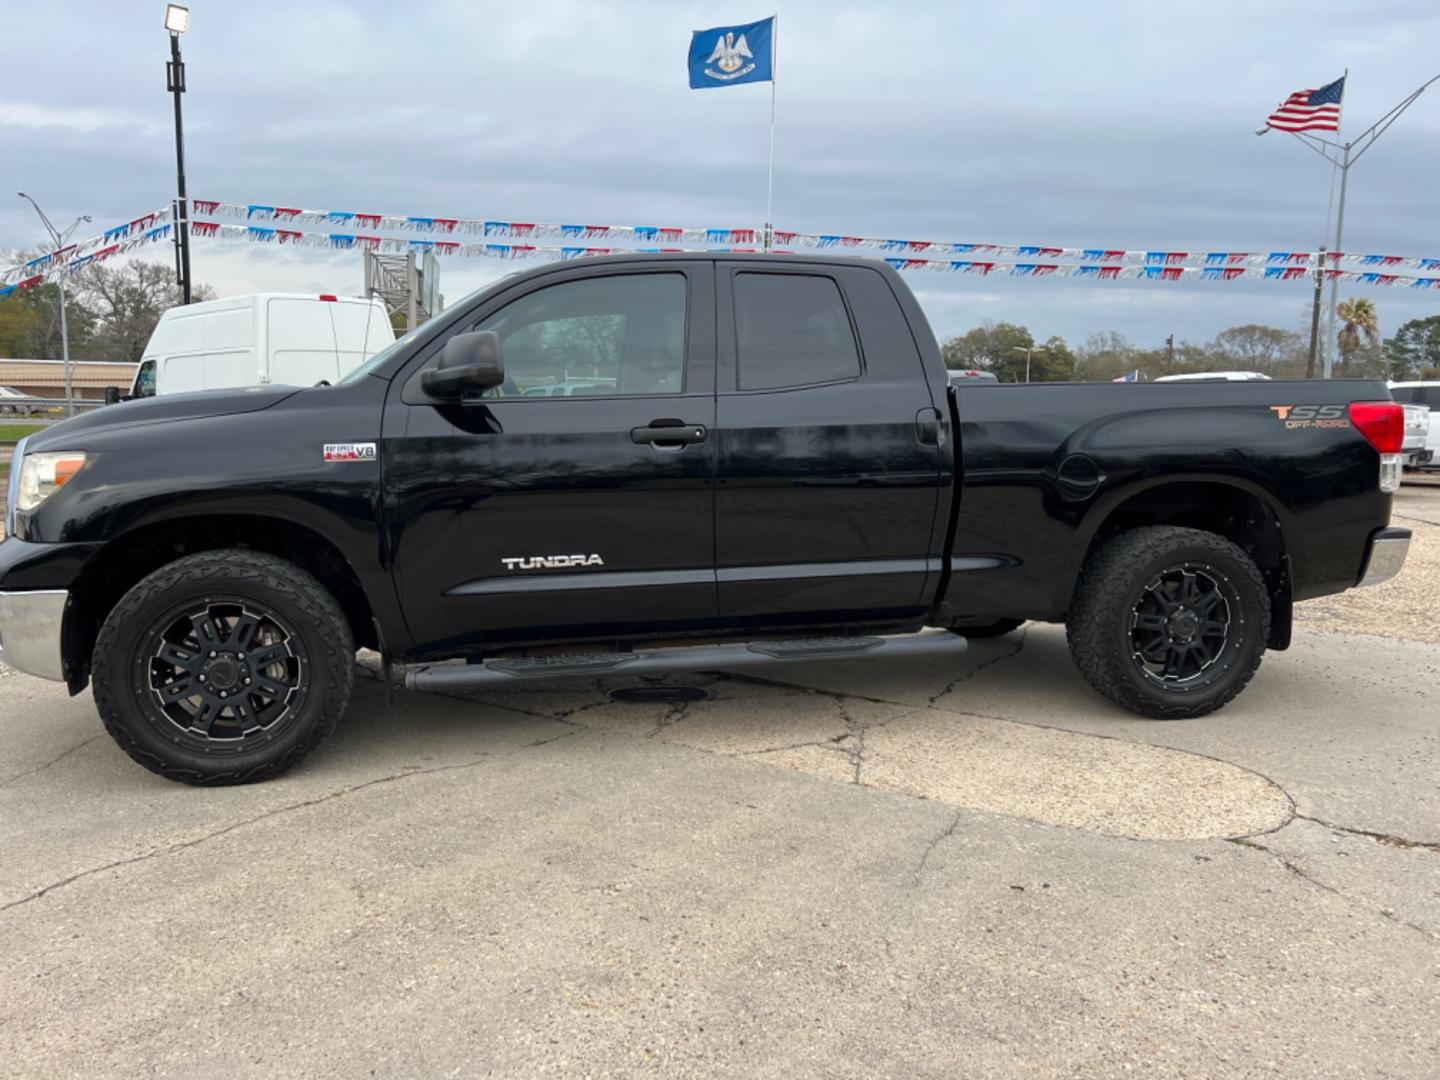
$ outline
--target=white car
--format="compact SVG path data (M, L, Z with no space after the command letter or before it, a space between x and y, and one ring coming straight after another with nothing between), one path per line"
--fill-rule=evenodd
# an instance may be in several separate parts
M131 390L131 397L144 397L188 391L276 384L311 386L323 381L333 383L394 342L393 329L381 301L327 295L253 294L171 308L163 314L146 347Z
M1157 382L1205 382L1228 381L1269 381L1271 377L1262 373L1250 371L1215 371L1159 376L1152 381Z
M1427 380L1389 383L1394 401L1407 405L1419 405L1428 406L1428 432L1422 449L1417 452L1417 460L1412 467L1440 467L1440 380ZM1406 464L1411 465L1411 446L1409 425L1411 421L1410 411L1407 407L1406 414L1407 430L1403 451L1406 456Z
M41 414L46 411L46 407L38 403L34 396L13 387L0 386L0 414L23 415L32 415Z

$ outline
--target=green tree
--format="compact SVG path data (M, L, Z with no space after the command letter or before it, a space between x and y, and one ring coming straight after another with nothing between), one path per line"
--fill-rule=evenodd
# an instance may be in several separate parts
M63 354L60 314L59 286L48 282L11 294L6 300L0 300L0 329L0 341L0 353L15 358L42 359L61 359ZM66 303L66 325L72 358L86 358L94 324L93 318L88 310L71 291L67 290Z
M32 306L24 302L18 294L12 294L8 299L0 300L0 358L31 358L31 343L37 329L38 316Z
M1303 373L1306 359L1306 342L1297 333L1259 324L1248 324L1227 329L1217 335L1209 350L1218 366L1214 370L1240 370L1255 371L1275 377L1298 376Z
M1388 377L1397 380L1435 377L1426 373L1440 371L1440 314L1426 318L1410 320L1401 326L1392 338L1384 339L1383 352Z
M1029 351L1030 381L1051 381L1075 378L1076 359L1062 338L1055 336L1038 345L1028 327L1004 322L987 322L962 335L954 336L942 342L941 351L947 367L954 369L978 369L993 372L1001 382L1024 382Z
M1121 334L1111 331L1090 334L1085 341L1075 352L1075 377L1084 381L1099 382L1109 381L1137 369L1137 349Z

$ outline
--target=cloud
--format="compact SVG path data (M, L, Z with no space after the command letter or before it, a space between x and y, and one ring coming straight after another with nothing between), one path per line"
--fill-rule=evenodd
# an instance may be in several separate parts
M857 0L779 0L775 212L781 227L927 239L1183 250L1308 249L1324 236L1330 176L1323 162L1291 139L1249 134L1279 99L1351 67L1345 131L1356 134L1432 73L1440 10L1426 0L1356 7L1342 0L1317 0L1301 22L1286 8L1223 0L1189 8L1149 3L986 5L919 2L883 7ZM252 0L243 5L196 2L184 46L190 80L185 105L190 192L204 197L403 214L692 225L758 225L764 214L770 87L695 93L685 88L684 55L692 29L757 14L661 0L355 2ZM7 17L0 67L26 100L0 106L0 173L38 196L52 217L87 212L108 223L166 203L175 183L169 112L160 66L168 45L158 23L105 0L73 0L65 5L26 5ZM1169 334L1202 341L1232 323L1263 322L1294 329L1310 293L1295 283L1167 284L978 279L912 274L937 330L954 334L989 316L1075 339L1109 328L1150 344ZM1440 108L1440 85L1415 105L1350 175L1347 248L1440 257L1440 223L1430 206ZM196 274L231 289L343 290L358 284L358 260L196 241ZM1440 310L1440 296L1372 289L1385 326ZM0 247L33 243L39 228L23 208L0 201ZM447 294L455 297L496 271L458 258L444 263ZM57 80L42 42L59 39L85 61Z

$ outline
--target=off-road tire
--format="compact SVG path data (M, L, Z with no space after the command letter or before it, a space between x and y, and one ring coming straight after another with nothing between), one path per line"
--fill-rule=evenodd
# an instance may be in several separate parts
M346 707L352 689L355 648L348 623L331 593L308 572L281 558L251 550L231 549L204 552L179 559L149 574L124 595L109 614L98 634L92 660L93 696L107 731L121 748L140 765L168 779L195 785L227 785L257 782L276 777L301 761L333 730ZM238 746L199 751L181 739L163 711L151 701L146 681L152 659L145 647L162 621L181 604L206 603L217 597L236 598L272 612L296 635L307 659L300 676L305 682L303 699L280 731L253 750Z
M1157 719L1183 719L1201 716L1219 709L1238 695L1254 674L1264 654L1270 623L1270 598L1263 577L1253 561L1239 546L1216 534L1192 528L1157 526L1132 529L1111 539L1091 555L1081 573L1067 622L1067 640L1074 663L1090 685L1106 698L1142 716ZM1190 686L1164 686L1145 673L1134 643L1132 620L1147 587L1168 570L1185 566L1210 568L1239 601L1225 636L1225 645L1213 663L1214 672Z
M968 639L977 639L996 638L1009 634L1023 625L1025 620L1010 618L1001 618L989 622L972 625L963 625L951 627L952 632Z

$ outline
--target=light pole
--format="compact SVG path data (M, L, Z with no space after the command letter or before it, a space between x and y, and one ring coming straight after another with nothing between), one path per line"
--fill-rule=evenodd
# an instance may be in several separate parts
M1047 351L1045 347L1039 346L1024 347L1016 346L1011 346L1013 351L1025 352L1026 356L1025 382L1028 384L1030 380L1031 358L1034 353L1038 352L1042 353Z
M72 367L69 354L65 288L68 271L61 253L66 241L82 223L91 221L90 215L81 215L63 233L58 231L32 197L23 191L16 194L30 203L39 216L53 243L52 263L58 270L58 277L64 389L68 415L74 415L72 376Z
M1291 132L1294 136L1330 162L1340 173L1340 188L1335 238L1331 259L1338 260L1343 253L1343 230L1348 171L1370 147L1428 87L1440 79L1437 74L1407 96L1357 137L1343 143L1331 141L1309 133ZM1332 278L1327 316L1326 345L1323 354L1323 377L1332 378L1335 341L1335 324L1339 281ZM1255 131L1256 135L1263 135L1271 129L1268 125ZM1324 273L1324 258L1317 273ZM1348 84L1348 68L1345 77Z
M177 168L177 195L175 215L175 236L177 267L177 281L182 291L182 304L191 303L191 285L187 195L185 174L182 113L182 95L185 91L185 70L179 46L179 36L188 30L189 8L171 2L166 8L165 27L170 32L171 58L166 64L167 89L173 94Z

